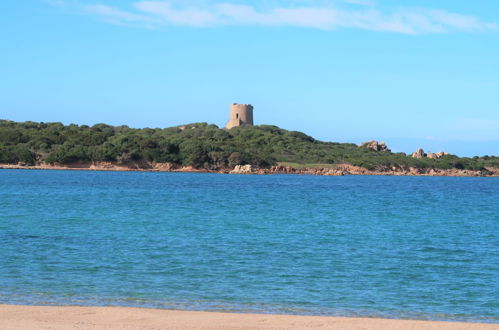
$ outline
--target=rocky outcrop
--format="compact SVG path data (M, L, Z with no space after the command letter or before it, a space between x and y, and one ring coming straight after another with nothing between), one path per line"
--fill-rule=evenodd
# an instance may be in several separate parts
M347 174L349 174L345 172L340 170L330 169L326 169L322 174L322 175L331 176L343 176Z
M248 164L246 165L236 165L233 170L228 173L232 174L251 174L255 171L253 171L253 166Z
M411 157L419 159L421 159L425 157L426 157L426 155L423 149L421 148L419 148L416 152L412 153Z
M260 169L255 173L262 174L303 174L314 175L335 176L342 176L348 174L347 172L341 169L337 168L295 168L287 166L274 166L268 169Z
M439 159L446 155L448 155L450 154L445 152L439 151L441 152L434 153L428 152L427 157L433 159Z
M411 157L419 159L426 158L435 159L439 159L446 155L449 155L449 153L441 151L436 153L430 153L432 152L425 153L423 149L421 148L419 148L416 152L412 153Z
M332 167L304 168L295 168L287 166L273 166L269 168L261 168L250 165L238 165L233 169L222 168L213 170L205 169L198 169L191 166L181 166L171 163L150 163L146 162L121 164L105 162L97 162L95 163L78 163L63 165L39 163L33 166L18 164L0 164L0 169L39 169L62 170L87 170L110 171L135 171L158 172L196 172L219 173L244 174L291 174L314 175L332 176L355 175L381 175L404 176L468 176L479 177L492 176L499 177L499 168L488 168L476 171L460 169L435 169L429 168L421 169L410 167L381 167L374 169L368 169L348 164L337 164Z
M384 151L390 151L384 142L379 143L379 142L375 140L373 140L366 142L362 142L360 145L360 147L364 147L372 150L381 152Z

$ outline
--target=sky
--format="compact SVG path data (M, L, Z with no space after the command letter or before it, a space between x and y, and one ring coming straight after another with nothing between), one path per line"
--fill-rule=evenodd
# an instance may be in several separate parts
M255 124L267 124L304 132L320 140L357 143L374 139L385 142L394 151L410 153L421 147L430 152L445 151L462 156L499 155L499 1L416 0L254 0L182 0L25 0L0 2L0 118L18 121L33 121L87 124L103 123L136 127L167 127L196 122L207 122L223 127L228 119L231 102L254 104Z

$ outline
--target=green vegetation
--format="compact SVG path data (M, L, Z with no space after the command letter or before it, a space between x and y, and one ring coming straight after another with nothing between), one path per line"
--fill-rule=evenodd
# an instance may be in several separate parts
M126 126L112 126L101 124L91 126L70 124L66 126L60 123L14 122L0 119L0 163L33 165L38 162L67 164L77 162L101 161L123 163L147 161L148 162L167 162L209 169L229 168L242 164L250 164L266 167L282 163L299 167L334 167L334 164L346 163L371 169L394 167L434 168L447 169L453 168L479 170L485 167L499 167L499 157L486 156L482 157L464 158L448 155L438 160L430 159L414 159L402 153L380 152L348 143L336 143L319 141L301 132L284 130L275 126L266 125L246 127L237 127L230 130L221 129L214 125L199 123L162 129L156 128L133 129Z

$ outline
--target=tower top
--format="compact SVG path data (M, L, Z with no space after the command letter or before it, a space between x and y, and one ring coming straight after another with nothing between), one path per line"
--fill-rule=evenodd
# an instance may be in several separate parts
M237 106L235 105L240 106L244 106L253 108L254 107L250 104L244 104L232 103L231 106Z

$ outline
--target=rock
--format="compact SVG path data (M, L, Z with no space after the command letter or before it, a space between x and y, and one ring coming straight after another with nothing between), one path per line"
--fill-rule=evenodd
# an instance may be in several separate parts
M361 147L365 147L372 150L377 151L390 151L384 142L379 143L379 142L375 140L371 140L371 141L361 143L360 146Z
M172 171L177 168L177 165L173 163L152 163L152 167L154 170L168 172Z
M440 151L442 152L433 153L429 152L426 154L424 152L421 148L412 154L413 159L414 158L416 158L420 159L426 157L432 159L439 159L446 155L449 155L449 153L444 152Z
M427 156L425 155L427 154L425 154L423 149L421 148L418 149L418 150L411 155L411 157L419 159L421 159Z
M246 164L248 165L236 165L233 170L228 173L232 174L252 174L254 169L252 165Z
M449 153L443 152L442 151L435 153L430 153L430 151L427 155L428 158L435 159L439 159L446 155L449 155Z
M346 174L343 171L334 169L329 169L322 173L322 175L331 176L343 176Z

